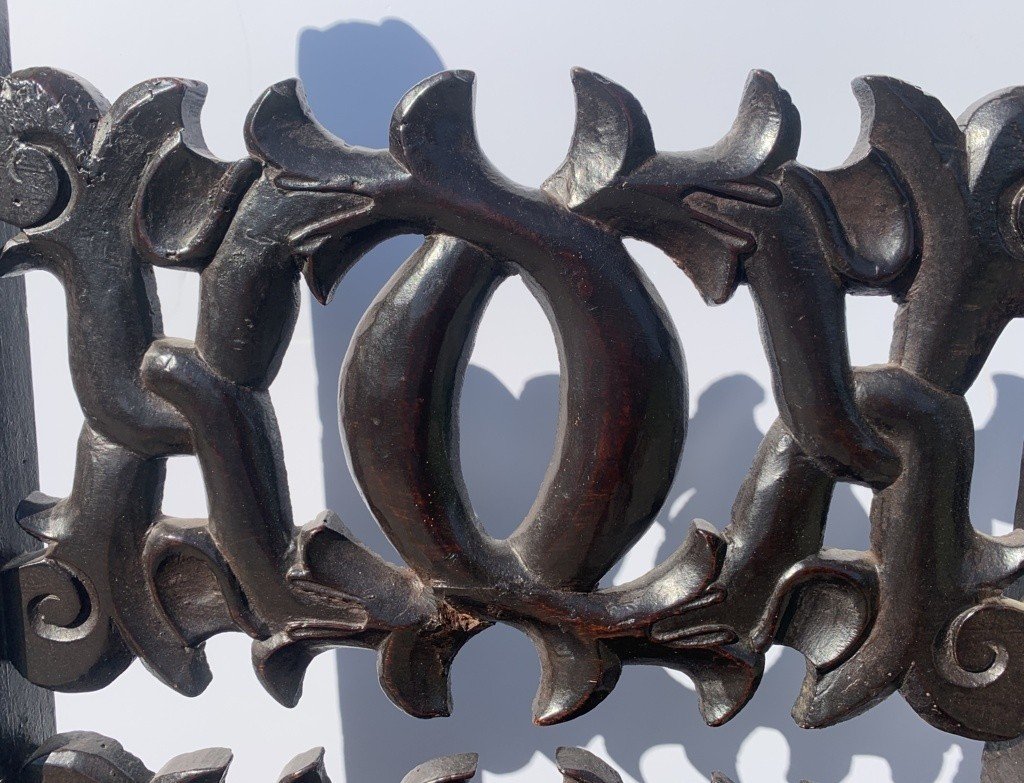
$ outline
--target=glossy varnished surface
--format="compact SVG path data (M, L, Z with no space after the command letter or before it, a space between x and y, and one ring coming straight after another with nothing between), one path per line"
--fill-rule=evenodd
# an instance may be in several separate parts
M0 254L0 273L46 268L67 291L71 373L85 414L72 493L62 500L33 493L22 502L18 519L45 547L9 562L3 576L9 656L29 681L60 691L101 689L138 657L168 686L195 696L211 681L202 643L217 632L242 631L253 638L253 662L265 688L283 704L296 704L310 658L337 645L375 649L382 689L400 708L422 718L450 713L449 666L467 639L503 622L530 636L542 663L533 720L556 724L593 708L615 687L625 664L669 665L691 676L704 720L718 726L740 711L759 685L767 649L777 642L801 651L809 665L792 714L802 727L825 727L861 713L897 690L933 726L964 736L1003 742L1024 732L1022 604L1002 591L1024 570L1024 532L996 538L977 533L968 515L974 427L964 397L1005 325L1022 313L1024 250L1019 223L1024 166L1024 91L999 91L955 119L933 98L896 79L869 76L853 85L864 119L858 145L842 167L820 172L796 162L801 121L789 97L768 73L751 74L733 128L711 148L683 153L658 151L643 108L624 88L594 73L575 70L576 127L564 164L536 190L511 183L482 156L473 130L471 73L443 72L412 88L394 112L388 150L351 147L316 124L294 80L272 86L258 99L245 124L246 159L216 161L203 145L198 116L205 88L186 80L160 79L137 85L110 105L79 77L41 67L12 74L0 89L0 217L21 229ZM661 247L713 305L746 284L755 302L780 414L765 436L727 520L695 520L683 545L648 574L605 589L599 582L648 528L665 499L685 443L688 404L683 353L661 300L622 244L629 236ZM551 320L563 367L555 451L534 505L510 537L493 539L469 502L459 459L458 398L474 335L492 292L510 275L520 275ZM346 271L377 243L402 232L426 237L361 318L341 372L338 411L353 473L376 519L405 562L395 566L358 543L332 511L295 528L275 412L268 392L292 335L302 284L327 307ZM851 367L845 331L846 295L890 295L900 304L887 364ZM152 267L183 267L201 276L199 326L194 343L163 336ZM836 482L856 482L872 489L870 551L823 549L828 508ZM161 511L165 459L191 453L201 464L210 508L208 519L172 519Z

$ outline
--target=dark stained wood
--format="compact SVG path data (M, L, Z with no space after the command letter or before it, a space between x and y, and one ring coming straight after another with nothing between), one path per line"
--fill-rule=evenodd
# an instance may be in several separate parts
M931 96L895 78L868 77L853 85L863 113L861 137L846 164L821 172L796 162L801 120L787 93L765 72L751 74L734 126L715 146L692 152L659 152L642 106L623 86L576 69L577 124L564 164L537 189L512 184L483 157L473 127L472 73L445 71L412 88L394 111L388 149L351 147L316 123L295 80L273 85L257 100L244 125L248 156L232 164L214 159L198 127L204 86L173 78L144 81L110 104L81 78L39 67L8 76L0 99L0 216L23 229L0 254L0 275L41 267L58 276L67 292L71 372L86 419L70 497L26 494L17 515L46 549L11 561L3 571L9 658L31 682L64 691L103 688L137 657L163 682L189 696L202 692L212 678L202 643L217 633L240 630L253 638L253 665L268 692L294 706L313 655L340 645L374 649L383 692L407 713L426 718L449 714L451 662L469 638L503 622L530 636L542 663L533 719L541 725L572 719L601 703L628 664L672 666L692 677L703 717L711 726L728 722L755 693L772 643L795 647L809 663L792 715L802 727L824 727L857 716L897 690L928 723L955 734L998 742L1024 733L1024 605L1006 590L1024 571L1024 528L999 538L976 533L969 516L974 426L964 397L1006 324L1024 313L1024 88L995 92L955 119ZM780 414L763 440L723 530L695 519L684 543L656 568L628 584L602 589L599 582L651 525L669 491L685 441L688 405L684 358L664 305L622 243L631 236L663 249L713 305L747 284L755 302ZM510 275L521 275L552 323L563 366L555 452L534 505L511 537L495 540L469 503L459 457L458 398L477 327L494 289ZM325 306L348 269L377 243L402 232L426 237L361 318L338 382L340 421L355 478L378 522L405 562L393 566L355 540L330 510L296 529L270 387L292 335L303 281ZM847 347L845 297L887 295L900 303L887 364L854 368ZM194 343L163 336L152 267L186 268L201 276L199 326ZM869 551L824 549L828 507L837 482L858 482L873 490ZM165 459L180 453L199 459L209 503L209 519L171 519L161 511ZM581 778L616 783L580 756Z
M155 773L114 740L91 732L71 732L50 737L29 757L22 768L19 783L166 783L224 783L232 758L231 752L223 748L212 748L176 756ZM589 751L575 747L559 747L555 755L555 761L564 783L623 783L616 771ZM465 783L476 777L478 757L474 752L436 758L418 765L405 776L400 783ZM278 783L331 783L324 768L324 748L314 748L293 758L284 768L278 778ZM713 783L732 783L723 774L712 773Z
M25 290L23 279L0 280L0 466L0 561L6 562L27 551L37 548L38 544L20 530L15 523L14 512L21 500L38 486L38 470ZM44 739L55 731L53 694L27 682L9 661L0 657L0 781L12 780L23 759ZM11 69L7 2L0 2L0 74L9 74ZM0 237L6 242L14 233L11 227L0 223ZM7 638L4 625L0 623L0 644L16 644ZM0 585L0 614L8 598L4 586Z
M982 770L981 783L1015 783L1024 779L1024 736L1007 740L986 743L982 756ZM1022 455L1020 479L1014 518L1014 529L1024 529L1024 455ZM1005 590L1004 594L1019 600L1024 597L1024 580L1019 580Z

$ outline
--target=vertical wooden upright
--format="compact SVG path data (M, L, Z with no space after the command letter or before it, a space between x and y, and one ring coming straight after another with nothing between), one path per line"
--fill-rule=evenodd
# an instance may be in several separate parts
M37 545L19 530L14 520L14 511L19 501L38 486L38 468L34 418L25 288L23 277L0 280L0 562L6 562L16 555ZM19 763L36 744L55 731L53 694L34 686L22 678L4 656L0 656L0 783L11 781ZM6 0L0 0L0 74L10 74L9 16ZM0 223L0 240L5 241L14 233L8 225ZM5 624L0 622L0 638Z

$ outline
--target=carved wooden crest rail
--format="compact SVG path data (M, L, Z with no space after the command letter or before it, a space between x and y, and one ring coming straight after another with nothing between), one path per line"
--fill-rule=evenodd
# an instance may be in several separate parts
M273 85L257 100L244 125L248 157L229 164L211 156L198 124L205 87L179 78L147 80L110 104L82 79L51 68L31 68L5 77L0 88L0 219L21 229L0 254L0 275L48 269L66 289L71 372L85 418L70 496L28 495L16 516L43 547L9 561L2 574L8 656L27 680L51 690L102 689L138 657L158 679L187 696L201 693L211 680L202 645L213 634L238 630L251 636L254 668L273 698L293 706L312 656L340 645L376 650L382 689L401 710L425 718L450 713L449 667L466 640L503 622L529 635L543 663L533 720L552 725L594 708L615 686L626 663L672 666L693 678L702 715L713 726L729 721L755 693L772 643L796 648L809 664L792 713L805 728L831 725L865 711L897 690L929 724L966 737L1003 741L1024 733L1024 605L1002 593L1024 571L1024 531L997 538L976 532L968 515L974 429L964 397L1004 327L1024 308L1024 87L994 93L955 119L934 99L896 78L868 77L853 85L863 116L860 141L844 166L821 172L796 163L800 119L787 94L763 71L750 75L733 128L718 144L695 152L659 152L641 105L626 89L590 71L575 70L576 128L564 164L537 190L504 179L482 155L474 134L471 73L443 72L412 88L393 113L388 150L351 147L316 123L295 80ZM695 520L684 545L635 582L603 589L598 582L651 525L668 492L684 444L688 411L683 353L660 299L622 245L627 236L650 242L669 255L712 305L746 284L756 304L780 415L765 437L728 520ZM556 450L535 504L511 537L496 541L473 511L461 476L457 409L461 380L479 320L496 286L518 273L550 316L563 365ZM370 247L400 232L427 237L363 315L341 373L338 409L353 473L376 519L406 563L391 565L355 540L331 511L295 527L274 410L268 392L293 332L302 282L326 306L344 274ZM887 365L850 367L843 299L856 294L888 295L900 303ZM822 549L826 515L836 482L857 482L873 489L870 552ZM195 342L163 337L154 266L194 270L202 282ZM203 469L210 518L172 519L161 511L165 458L194 453ZM74 734L29 761L30 781L51 758L91 752L97 738ZM126 772L134 783L190 778L181 763L171 773ZM312 757L284 777L316 780ZM205 757L197 765L219 779L227 762Z

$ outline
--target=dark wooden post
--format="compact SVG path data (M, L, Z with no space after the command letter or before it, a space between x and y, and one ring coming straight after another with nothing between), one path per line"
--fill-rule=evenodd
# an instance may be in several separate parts
M38 471L24 278L0 279L0 466L0 562L6 562L18 554L37 545L16 526L13 512L19 501L38 486ZM0 657L0 783L11 781L20 762L40 741L55 731L53 694L31 685L19 675L8 661ZM7 0L0 0L0 72L7 75L11 70ZM5 242L14 232L5 224L0 224L0 240ZM0 622L0 638L5 624Z

